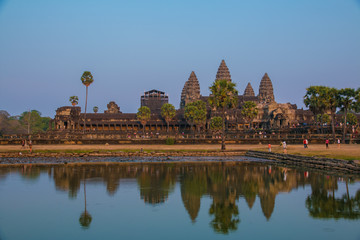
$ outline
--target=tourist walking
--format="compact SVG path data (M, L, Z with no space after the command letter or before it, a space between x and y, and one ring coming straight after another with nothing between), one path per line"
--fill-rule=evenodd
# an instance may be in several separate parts
M306 139L303 140L304 148L308 148L308 140Z
M329 147L329 140L328 137L325 141L326 147L327 150Z
M268 152L271 152L271 144L268 144Z
M284 141L282 142L283 150L284 154L287 154L287 146L286 141Z
M337 140L338 149L340 149L340 146L341 142L339 138Z

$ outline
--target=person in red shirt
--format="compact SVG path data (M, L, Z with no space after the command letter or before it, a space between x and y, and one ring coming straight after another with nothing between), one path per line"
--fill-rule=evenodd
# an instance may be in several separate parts
M329 147L329 139L326 139L325 143L326 145L326 149L330 148Z

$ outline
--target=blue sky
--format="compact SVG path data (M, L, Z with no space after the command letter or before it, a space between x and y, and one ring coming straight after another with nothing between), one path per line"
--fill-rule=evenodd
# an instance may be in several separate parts
M115 101L123 112L136 112L140 104L140 95L146 90L157 89L167 92L171 103L179 107L181 90L191 71L195 71L200 83L201 95L209 95L208 88L214 80L220 61L225 59L238 90L241 94L249 81L257 94L262 75L267 72L273 82L276 101L296 103L303 108L302 98L308 85L325 85L340 88L347 87L360 88L360 0L231 0L183 1L107 0L98 1L94 0L0 0L0 108L14 115L29 109L37 109L45 116L54 116L56 108L70 104L68 98L76 94L80 99L79 105L84 107L85 89L80 80L83 70L91 71L95 81L89 88L88 110L97 105L102 113L109 101Z

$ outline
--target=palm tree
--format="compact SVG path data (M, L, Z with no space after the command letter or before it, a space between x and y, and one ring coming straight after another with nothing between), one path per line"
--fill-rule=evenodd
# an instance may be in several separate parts
M176 113L175 107L171 104L167 103L165 104L163 104L161 108L161 115L165 120L167 124L167 132L169 132L169 122L175 117Z
M344 115L343 132L343 140L342 138L343 143L345 143L345 139L347 127L347 115L349 110L352 110L356 108L357 103L356 99L357 95L355 89L350 88L347 88L339 90L339 105Z
M71 96L69 99L70 103L74 106L76 106L77 105L79 100L78 96Z
M322 98L324 98L325 108L329 111L330 111L331 120L332 130L333 139L335 142L335 119L336 109L338 108L339 104L339 92L337 89L333 88L325 87L324 91L322 91Z
M304 103L306 107L310 107L309 108L314 115L315 125L316 123L316 127L318 130L318 124L316 116L319 114L323 114L324 111L326 107L325 106L324 100L322 92L324 87L322 86L312 86L306 89L307 91L305 96L304 97Z
M215 110L220 112L223 120L222 133L222 140L221 149L225 151L225 117L227 113L227 109L228 110L236 107L238 98L238 92L235 88L236 84L231 82L227 80L216 80L209 89L210 89L211 93L209 97L209 103Z
M86 128L86 117L87 107L88 91L88 87L92 84L94 80L92 75L90 71L84 71L83 75L81 77L82 84L86 86L86 96L85 107L84 124L84 132Z
M150 120L151 116L151 111L148 107L144 106L143 106L139 108L137 114L137 118L141 123L143 126L143 134L145 134L145 127L146 123Z
M241 114L244 118L250 125L250 129L251 131L252 122L254 118L258 115L258 110L256 106L255 102L249 101L245 101L242 107Z
M94 106L93 109L94 113L97 113L99 108L96 106Z

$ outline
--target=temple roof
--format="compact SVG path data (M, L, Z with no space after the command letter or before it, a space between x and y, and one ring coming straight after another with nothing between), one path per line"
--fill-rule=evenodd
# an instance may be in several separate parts
M249 82L246 87L244 92L244 96L255 96L254 90L253 89L250 83L251 82Z
M165 93L165 92L154 89L152 89L152 90L144 92L144 95L141 96L141 99L158 98L164 99L168 99L168 97Z
M146 93L144 94L154 94L152 93L159 94L165 94L165 92L154 89L153 89L149 91L144 92Z
M225 80L231 81L231 76L228 68L224 60L222 60L217 72L216 76L216 80L223 79L227 79Z

